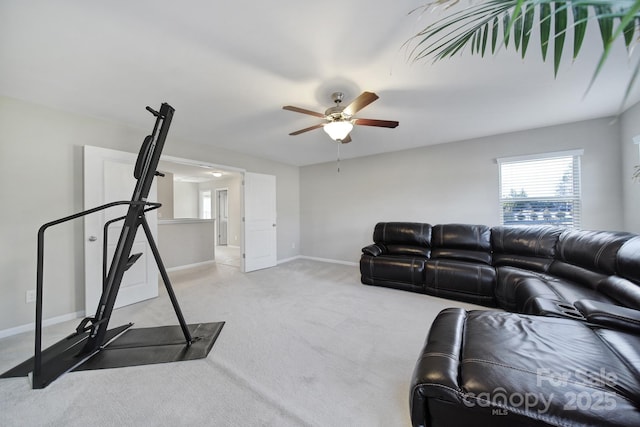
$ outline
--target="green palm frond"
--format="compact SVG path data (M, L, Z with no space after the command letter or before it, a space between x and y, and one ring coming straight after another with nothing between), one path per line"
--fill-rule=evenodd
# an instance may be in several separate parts
M602 55L593 76L592 83L598 75L611 51L613 43L621 37L629 51L640 34L640 0L478 0L469 7L453 12L429 25L405 43L409 53L409 59L415 61L431 58L436 61L452 57L468 47L471 53L483 56L488 51L495 55L497 45L508 49L510 41L524 59L526 55L531 33L535 27L539 27L542 58L546 61L549 45L553 46L554 75L558 74L567 33L573 32L573 59L577 57L581 51L588 23L598 22L603 48ZM435 0L413 11L429 11L442 6L446 8L457 4L460 0ZM637 67L625 94L625 102L638 71Z

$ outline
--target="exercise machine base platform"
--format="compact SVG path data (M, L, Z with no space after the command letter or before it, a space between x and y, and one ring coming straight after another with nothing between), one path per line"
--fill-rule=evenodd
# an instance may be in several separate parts
M29 359L0 375L0 378L7 378L27 376L33 372L33 388L44 388L54 380L66 372L83 363L95 353L89 354L82 354L82 350L89 335L88 330L87 332L72 334L52 345L41 352L41 366L40 373L34 373L34 357ZM132 322L131 323L108 330L106 336L107 342L112 340L132 326Z
M219 335L225 322L191 324L187 325L194 341L191 345L185 343L181 328L177 325L135 329L129 329L94 356L73 370L78 371L114 368L183 361L206 358Z
M107 334L108 344L92 355L79 355L88 336L88 332L67 337L42 352L42 373L38 378L34 378L34 388L43 388L65 372L115 368L184 361L206 358L224 326L225 322L188 324L187 326L194 340L189 346L184 340L182 329L179 325L133 329L129 329L133 324L128 324L109 330ZM34 359L32 358L1 374L0 378L22 377L30 374L34 367Z

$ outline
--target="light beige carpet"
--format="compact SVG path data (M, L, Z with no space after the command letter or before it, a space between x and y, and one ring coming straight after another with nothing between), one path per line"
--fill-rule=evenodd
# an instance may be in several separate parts
M207 359L147 366L67 373L43 390L32 390L26 378L0 379L0 426L292 426L409 426L409 382L416 359L435 315L444 307L457 306L471 309L480 307L408 292L361 285L357 267L299 259L265 270L243 274L234 267L216 264L171 273L173 284L188 323L227 321ZM132 321L134 328L178 324L165 292L158 298L114 311L110 328ZM33 333L26 333L0 340L0 373L33 356ZM79 320L45 328L45 345L55 342L72 332Z
M240 247L228 246L215 246L215 262L219 264L231 265L232 266L240 267L241 261Z

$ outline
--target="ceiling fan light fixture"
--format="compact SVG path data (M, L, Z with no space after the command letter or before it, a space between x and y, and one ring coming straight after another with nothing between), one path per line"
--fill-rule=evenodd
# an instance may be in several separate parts
M379 98L375 93L365 91L345 107L340 106L343 98L343 93L337 92L332 95L335 106L329 108L323 113L316 112L302 108L289 105L282 107L283 109L324 119L324 123L318 123L312 126L289 133L289 135L295 135L321 128L330 136L332 140L342 143L348 143L352 141L350 133L355 125L391 128L398 127L398 121L356 118L355 116L359 111Z
M353 124L349 121L345 120L336 120L328 123L324 124L323 129L333 140L338 141L344 140L346 138L353 128Z

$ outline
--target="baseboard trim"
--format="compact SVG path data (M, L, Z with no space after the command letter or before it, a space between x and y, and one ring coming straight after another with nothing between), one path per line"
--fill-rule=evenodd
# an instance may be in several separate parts
M298 255L294 256L289 258L277 260L277 265L278 265L296 260L302 258L302 256Z
M191 264L183 265L169 268L165 268L167 272L171 272L183 270L188 269L195 267L207 265L212 264L216 262L215 259L214 260L210 260Z
M355 266L355 267L359 266L359 263L355 262L351 262L340 260L331 259L316 257L305 256L301 255L302 256L298 256L298 258L312 260L322 262L351 266Z
M79 318L84 317L85 313L84 311L79 311L74 313L70 313L63 315L43 320L43 327L49 326L67 321ZM35 322L3 330L0 330L0 339L11 336L26 332L30 332L35 330Z

